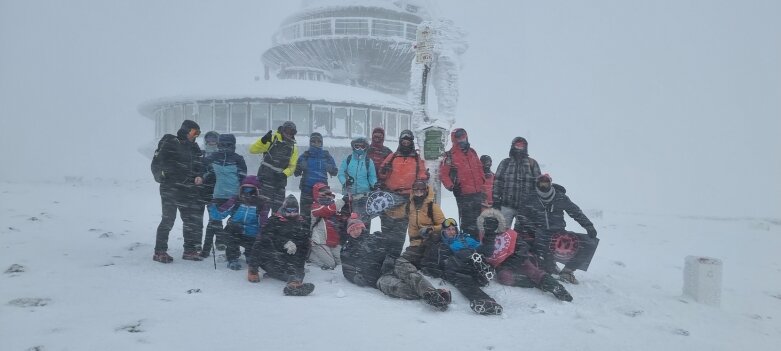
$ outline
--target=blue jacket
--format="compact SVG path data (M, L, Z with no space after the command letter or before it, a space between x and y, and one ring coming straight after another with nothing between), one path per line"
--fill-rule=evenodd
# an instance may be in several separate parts
M358 194L367 193L374 187L377 182L377 175L374 163L371 159L367 158L365 150L361 151L354 150L351 155L349 165L347 164L348 159L343 160L339 168L338 178L344 189L349 191L353 194ZM347 175L353 178L354 182L350 189L346 188Z
M228 223L241 225L243 229L243 234L255 238L269 219L262 214L267 214L269 211L268 205L258 196L248 196L238 195L233 197L218 207L216 203L212 203L207 207L211 218L217 220L221 220L229 216ZM242 187L253 187L257 191L261 187L256 176L252 175L245 178L242 182Z
M338 172L333 158L328 151L318 147L311 147L300 156L299 156L294 175L302 177L300 184L300 191L309 193L315 184L319 182L328 184L328 176L335 176Z
M480 245L480 243L467 234L463 232L459 232L454 238L449 238L443 232L442 237L442 241L447 244L451 251L455 253L462 250L469 249L473 250L477 249Z
M206 172L204 176L205 183L215 183L212 197L216 199L228 199L238 194L239 185L246 176L247 172L247 168L245 160L241 155L235 153L235 137L231 134L223 134L219 136L219 150L206 158Z

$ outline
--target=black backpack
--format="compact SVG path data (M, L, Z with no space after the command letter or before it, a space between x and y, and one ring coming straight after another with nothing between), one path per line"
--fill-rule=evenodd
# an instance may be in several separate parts
M171 140L176 139L176 136L169 134L165 134L159 142L152 159L151 164L151 171L156 182L161 184L163 180L163 169L162 160L160 156L160 152L162 151L164 145Z

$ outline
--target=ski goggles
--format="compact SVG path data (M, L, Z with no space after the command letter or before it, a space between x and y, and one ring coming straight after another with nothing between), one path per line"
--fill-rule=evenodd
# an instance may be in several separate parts
M284 208L283 211L284 214L289 214L287 215L295 214L299 213L299 209L296 207L290 207L288 208Z
M443 221L442 226L444 228L450 227L457 226L457 223L455 219L451 218L448 218Z
M241 189L241 193L243 194L252 195L250 194L255 194L257 193L257 189L253 187L242 187Z
M513 146L514 148L519 149L525 149L527 146L526 142L522 141L518 141L513 144Z
M365 150L367 146L364 144L356 144L352 147L356 150Z

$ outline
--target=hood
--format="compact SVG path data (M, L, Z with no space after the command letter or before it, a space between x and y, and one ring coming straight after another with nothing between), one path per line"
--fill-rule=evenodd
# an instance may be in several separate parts
M566 194L566 188L558 184L554 183L552 183L552 187L556 189L556 193L559 194Z
M242 181L240 186L253 186L259 189L260 187L260 182L257 176L253 175L247 175Z
M218 136L218 146L220 150L229 150L234 151L235 149L236 141L236 137L232 134L223 134Z
M456 133L462 132L467 138L467 142L468 140L468 134L465 129L461 128L457 128L452 131L451 132L450 136L451 138L451 142L453 145L457 145L457 140Z
M319 194L320 189L324 188L325 187L330 187L326 184L321 182L317 182L319 183L315 183L312 188L312 200L313 198L316 202L317 201Z
M287 196L278 210L278 213L284 213L283 209L286 208L290 207L290 208L294 207L299 208L299 203L297 199L293 194Z
M520 151L521 150L515 152L521 152L519 153L524 156L528 156L528 142L525 138L521 137L514 137L512 141L510 146L509 155L511 157L515 156L516 153L514 152L514 146L516 142L522 141L524 142L526 146L524 150Z
M377 147L383 146L385 139L385 130L381 127L377 127L372 130L372 132L369 136L371 143L372 146ZM374 139L373 135L375 134L378 133L382 134L382 140L376 141Z
M490 208L483 211L477 219L477 224L478 230L481 234L485 231L484 227L485 219L490 217L496 219L498 223L497 233L501 233L505 232L508 228L506 224L505 219L500 210Z

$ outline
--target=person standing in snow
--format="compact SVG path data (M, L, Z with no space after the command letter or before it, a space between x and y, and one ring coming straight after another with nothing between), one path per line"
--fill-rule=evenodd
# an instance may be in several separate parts
M410 195L413 183L417 180L428 180L429 176L424 162L415 148L414 141L414 134L409 130L405 130L400 133L398 150L387 156L381 165L379 175L385 189L395 195L402 203L396 203L396 207L386 210L386 214L389 220L382 222L382 232L396 241L392 240L389 254L397 257L401 254L406 236L408 221L405 211L405 205Z
M367 157L372 160L376 168L379 167L385 159L393 152L391 149L384 145L385 137L385 130L381 127L377 127L373 129L371 136L371 142L367 150ZM384 212L379 214L380 222L383 223L390 220ZM373 189L374 190L384 188L382 182L379 178ZM370 229L371 225L371 222L367 223L367 225Z
M309 257L310 261L325 270L333 269L341 263L340 257L341 245L340 230L343 226L344 219L337 209L341 209L343 204L337 203L335 196L328 185L319 181L313 187L311 197L315 198L315 202L310 205L311 209L311 219L312 245Z
M236 137L232 134L224 134L218 136L218 150L213 152L205 159L206 171L204 178L204 182L212 185L213 192L211 196L212 200L207 207L210 218L206 229L206 233L201 253L202 258L209 257L212 248L215 244L219 250L224 250L227 244L224 232L222 217L216 216L215 210L232 198L239 195L240 186L247 175L247 166L244 158L235 152Z
M296 168L298 159L298 151L295 139L297 131L296 126L292 121L287 121L274 132L270 130L249 147L249 152L253 154L263 154L261 164L258 171L258 176L262 183L261 196L266 197L269 201L269 206L273 209L281 206L285 197L285 190L287 183L287 177L292 176Z
M328 151L323 149L323 136L319 133L315 132L310 135L309 144L309 149L299 156L294 173L296 177L300 176L301 214L306 223L310 223L312 203L318 199L312 197L313 191L313 186L318 183L323 183L328 184L328 176L336 176L338 171L333 158Z
M493 183L495 178L495 174L491 171L492 165L492 158L488 155L482 155L480 159L485 177L485 182L483 188L483 196L482 209L485 210L493 207Z
M218 151L218 140L219 134L215 131L209 131L204 136L203 161L205 167L209 166L206 159L214 153ZM201 189L203 205L206 206L212 201L214 189L214 179L209 180L204 177Z
M506 221L506 226L511 228L513 220L525 204L523 202L529 195L534 193L534 186L536 178L541 174L540 167L536 160L528 156L528 143L524 137L515 137L512 142L508 158L503 159L497 169L493 184L493 207L501 211Z
M375 165L372 160L367 157L366 153L367 143L365 138L360 137L352 140L351 143L352 153L341 162L338 173L338 178L343 188L348 195L347 204L351 212L358 213L362 221L370 228L371 217L367 214L366 207L367 195L377 184L377 177Z
M593 239L597 237L597 232L593 224L581 210L566 194L566 189L561 185L552 183L552 179L547 173L536 178L535 192L527 202L525 209L518 215L516 228L518 232L535 233L539 230L566 231L565 212L580 225L585 229L589 237ZM561 280L573 284L579 284L574 274L574 267L568 264L559 272L549 249L538 253L543 258L542 266L549 273L553 274L558 273Z
M470 145L467 133L464 128L456 128L451 133L452 148L447 151L440 165L440 177L443 186L454 194L458 208L460 221L463 229L468 233L477 233L476 221L481 212L483 199L483 189L486 181L483 166L476 152Z
M270 218L263 229L263 233L257 237L253 246L248 272L248 282L260 282L260 267L271 277L287 283L282 292L287 296L302 296L309 295L316 287L312 284L303 282L305 274L305 262L310 250L310 237L308 227L299 213L299 204L295 196L289 194L275 215Z
M153 158L153 171L159 172L154 176L160 180L160 192L162 207L162 218L157 230L153 260L162 263L170 263L174 260L167 252L169 234L175 222L177 210L179 211L183 224L184 251L182 260L202 261L198 251L203 231L203 202L200 187L203 183L202 177L204 170L202 155L200 148L195 141L200 134L200 128L197 123L191 120L184 120L176 136L166 135L162 138L156 155L160 169L154 169L155 162Z

